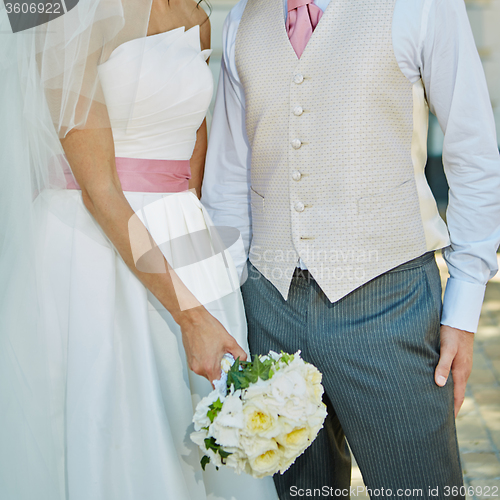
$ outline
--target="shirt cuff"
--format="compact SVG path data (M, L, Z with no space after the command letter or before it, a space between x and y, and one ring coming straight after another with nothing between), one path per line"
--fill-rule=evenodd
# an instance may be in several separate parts
M450 277L447 282L443 302L443 306L441 324L470 332L476 333L477 329L486 287L485 285L471 283Z

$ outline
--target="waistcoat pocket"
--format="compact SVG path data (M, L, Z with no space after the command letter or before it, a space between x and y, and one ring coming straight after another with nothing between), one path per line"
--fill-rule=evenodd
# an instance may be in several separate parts
M250 187L251 202L252 210L257 212L262 213L264 212L265 202L265 198L259 193L252 188L254 187Z
M358 224L364 240L367 244L381 247L394 249L402 246L406 249L412 248L416 254L425 252L425 238L423 233L418 196L414 179L410 179L393 188L370 197L358 199Z
M405 205L408 200L413 198L415 190L413 179L408 179L402 183L389 189L370 196L362 197L358 199L357 208L357 212L360 216L364 215L381 216L386 213L398 209L397 207L401 205Z

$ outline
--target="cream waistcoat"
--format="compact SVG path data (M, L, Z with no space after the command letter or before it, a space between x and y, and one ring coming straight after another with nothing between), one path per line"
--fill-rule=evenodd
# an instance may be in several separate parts
M299 60L290 44L284 25L282 0L249 0L240 24L236 40L236 64L246 98L246 126L252 152L251 187L253 237L249 259L278 289L285 299L299 255L329 299L335 301L377 276L425 252L449 244L448 233L424 176L428 110L421 80L413 85L399 69L392 47L392 17L395 0L332 0Z

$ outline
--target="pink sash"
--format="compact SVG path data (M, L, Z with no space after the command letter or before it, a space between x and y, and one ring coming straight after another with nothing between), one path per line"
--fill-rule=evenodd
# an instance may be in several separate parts
M130 158L116 157L116 167L123 191L166 193L184 191L189 189L189 180L191 176L189 160L170 160ZM70 171L65 168L65 174L67 185L67 189L81 189Z

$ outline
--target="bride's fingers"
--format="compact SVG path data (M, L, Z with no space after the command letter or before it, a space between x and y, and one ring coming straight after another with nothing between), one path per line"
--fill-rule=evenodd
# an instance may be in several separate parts
M239 358L241 362L242 361L246 361L247 359L247 355L245 351L239 346L235 340L234 343L231 347L227 349L227 352L231 354L233 356L235 360Z
M217 364L216 364L211 367L211 369L207 370L205 374L204 375L209 381L212 385L214 388L213 381L218 380L221 378L221 373L220 360L217 366Z
M202 364L201 370L198 374L203 376L208 379L211 383L215 380L219 380L221 377L222 368L221 367L221 363L223 355L228 351L223 349L217 354L213 354L212 356L207 356L203 359Z
M227 353L232 354L235 359L246 360L248 356L236 341L218 321L205 310L200 310L202 320L195 323L187 322L182 328L183 341L190 369L198 375L205 377L211 382L220 379L221 375L221 363L223 356Z

